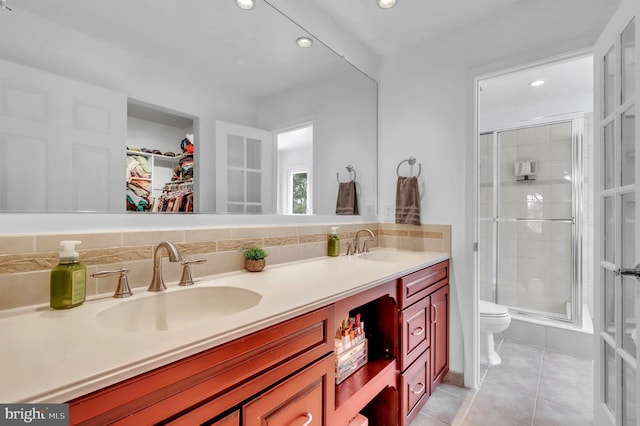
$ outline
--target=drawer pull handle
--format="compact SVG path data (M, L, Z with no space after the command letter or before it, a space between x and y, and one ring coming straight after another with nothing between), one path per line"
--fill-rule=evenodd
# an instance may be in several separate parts
M422 393L424 391L425 387L426 386L422 383L419 383L420 386L418 390L412 390L412 392L414 395L418 395Z
M309 426L311 423L313 419L313 417L311 413L308 413L306 414L307 420L302 426Z
M431 306L432 316L432 323L437 323L437 309L436 305L432 304Z
M417 327L411 334L414 336L419 336L423 334L425 330L425 328L421 327Z

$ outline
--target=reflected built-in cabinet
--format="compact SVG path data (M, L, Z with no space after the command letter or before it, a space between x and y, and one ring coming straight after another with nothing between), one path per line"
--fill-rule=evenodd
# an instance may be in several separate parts
M163 155L144 152L127 150L127 180L126 184L127 210L132 211L149 211L153 210L154 201L161 197L165 189L166 184L171 182L175 167L179 164L180 157L172 157Z
M130 211L172 211L189 212L193 211L193 174L194 170L193 151L187 153L185 139L193 141L194 129L194 119L174 112L168 112L162 108L129 100L127 107L126 208Z

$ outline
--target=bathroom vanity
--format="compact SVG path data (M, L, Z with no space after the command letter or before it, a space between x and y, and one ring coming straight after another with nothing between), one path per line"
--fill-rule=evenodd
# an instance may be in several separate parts
M337 301L325 307L297 317L105 389L71 401L71 424L107 424L113 422L130 425L163 423L189 425L212 422L217 425L300 424L346 424L360 411L372 419L372 424L409 424L448 370L448 260ZM368 319L369 361L341 384L335 385L335 363L333 339L342 319L355 311Z
M69 337L70 344L100 358L91 377L82 376L87 364L78 353L78 364L66 374L68 384L31 385L34 397L22 396L27 401L69 401L71 424L213 424L217 425L296 424L346 425L360 412L370 419L371 424L409 424L448 370L448 289L449 263L447 253L385 251L374 252L379 258L345 256L292 263L267 269L260 274L236 273L199 280L193 289L168 289L167 294L225 286L242 287L263 296L254 306L222 318L172 330L170 321L166 330L144 330L124 332L116 327L110 330L93 330L95 341L81 341L89 328L95 328L95 322L78 327L77 341ZM344 317L362 315L368 342L368 362L339 384L335 382L334 338ZM89 302L76 310L66 312L69 321L87 319L126 301L101 300ZM163 297L158 294L135 294L133 298ZM50 386L38 395L35 386Z

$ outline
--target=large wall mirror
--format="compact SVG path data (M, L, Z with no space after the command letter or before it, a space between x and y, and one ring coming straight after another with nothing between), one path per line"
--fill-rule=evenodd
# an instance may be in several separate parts
M20 0L9 4L13 11L0 11L0 212L82 212L169 211L173 212L334 215L339 182L355 178L360 213L375 215L377 203L377 83L265 1L258 1L254 10L242 10L231 0L139 0L117 1L79 0ZM311 37L311 47L299 47L295 41L301 37Z

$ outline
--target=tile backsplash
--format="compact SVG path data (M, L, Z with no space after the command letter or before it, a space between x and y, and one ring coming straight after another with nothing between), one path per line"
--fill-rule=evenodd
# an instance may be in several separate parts
M82 233L0 235L0 310L45 303L49 300L49 270L58 263L59 242L63 240L79 240L83 243L77 246L82 264L87 265L87 297L114 292L118 277L95 279L88 274L102 270L130 269L129 282L132 288L148 286L153 264L153 252L155 245L163 241L170 241L176 245L184 258L191 259L204 258L207 262L193 266L193 278L216 274L242 270L244 261L241 250L251 246L263 246L269 253L268 264L277 264L325 256L327 233L330 226L340 226L340 236L343 254L346 249L346 242L354 237L357 230L368 227L378 235L370 247L385 247L419 251L451 251L451 225L398 225L389 223L337 224L293 226L268 226L165 230ZM178 281L182 270L180 263L171 263L165 259L163 263L163 273L166 282Z

